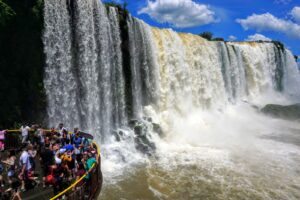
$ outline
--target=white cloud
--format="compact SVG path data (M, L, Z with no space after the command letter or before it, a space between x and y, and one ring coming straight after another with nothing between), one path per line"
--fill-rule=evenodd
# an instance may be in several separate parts
M269 31L280 32L292 37L300 39L300 25L297 24L290 21L278 18L269 13L265 13L260 15L256 14L249 16L245 19L237 19L236 21L241 24L244 29L246 30L251 29L253 29L260 32L263 31Z
M193 27L213 23L217 21L215 18L215 13L210 9L208 5L200 4L195 2L191 0L148 0L147 6L139 10L137 14L147 14L157 21L161 23L170 23L172 26L180 28Z
M273 40L261 34L255 34L253 35L249 35L247 39L244 40L249 41L260 41L258 40L263 41L271 41Z
M297 6L293 8L290 14L292 15L293 19L295 19L296 22L300 23L300 7L297 7Z
M229 41L233 41L237 40L237 37L232 35L231 34L228 38Z

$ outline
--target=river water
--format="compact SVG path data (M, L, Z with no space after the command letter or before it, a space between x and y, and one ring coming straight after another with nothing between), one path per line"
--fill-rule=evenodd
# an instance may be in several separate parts
M226 114L219 114L203 113L201 119L193 116L189 119L178 123L182 123L182 130L178 127L177 136L170 136L156 142L158 146L157 153L149 158L145 158L141 155L138 162L127 164L128 162L116 165L111 165L109 156L103 164L104 183L102 192L99 199L252 199L300 199L300 123L271 118L260 114L252 108L247 106L229 109Z

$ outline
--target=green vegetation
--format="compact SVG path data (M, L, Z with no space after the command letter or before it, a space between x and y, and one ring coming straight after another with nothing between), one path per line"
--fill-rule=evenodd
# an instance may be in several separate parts
M16 13L5 3L1 0L0 1L0 27L5 26L5 25L10 19L16 15Z
M283 43L279 41L274 41L276 40L272 41L271 41L276 47L283 51L284 51L285 48Z
M113 7L119 8L118 9L118 11L120 11L126 15L130 14L129 13L129 11L127 9L128 4L125 0L123 4L116 3L115 1L108 1L110 2L105 2L105 4L106 8ZM123 14L119 15L122 16L122 15Z
M225 41L224 38L218 37L217 38L213 38L212 41Z
M211 41L213 37L213 33L211 32L203 32L197 35L199 35L200 36L210 41Z
M45 99L43 81L43 75L44 59L42 39L43 19L43 0L0 0L0 95L0 128L11 127L16 123L24 121L33 122L38 122L37 120L42 118L45 111Z
M224 38L218 37L214 38L213 35L213 33L212 32L203 32L197 35L201 36L203 38L207 39L209 41L225 41Z

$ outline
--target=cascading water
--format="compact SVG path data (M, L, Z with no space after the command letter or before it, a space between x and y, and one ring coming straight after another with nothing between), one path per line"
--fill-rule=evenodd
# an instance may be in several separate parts
M52 126L62 121L72 127L78 126L85 130L93 132L98 139L108 137L110 132L115 128L122 125L126 125L127 120L124 90L124 81L122 65L122 58L120 32L116 9L111 8L108 16L106 10L102 3L96 0L92 1L62 1L58 2L51 0L45 2L45 28L44 41L47 60L45 84L48 98L48 112L49 124Z
M44 37L44 49L46 56L46 64L44 84L46 90L48 106L48 112L49 124L54 125L59 121L66 121L72 126L79 125L79 110L77 106L77 96L79 95L77 90L78 86L74 72L72 69L71 40L71 30L70 17L68 13L66 1L46 1L44 9L45 26Z
M119 25L118 16L118 11L116 8L110 7L109 10L109 18L111 26L111 30L110 39L113 46L111 54L112 59L113 63L113 67L111 73L112 78L111 81L112 86L113 90L112 96L114 99L113 106L113 110L109 112L115 113L114 122L114 128L118 128L118 126L123 126L127 125L127 121L128 121L126 112L125 91L125 82L123 72L122 62L121 41L120 29Z
M95 135L97 141L102 144L103 168L105 179L103 198L112 199L197 199L201 198L224 199L296 199L300 197L300 189L299 170L300 140L283 140L282 137L299 137L299 123L268 117L259 113L257 109L269 103L286 104L300 102L300 75L291 52L272 43L240 42L210 42L198 36L190 34L177 33L169 29L161 29L153 28L141 21L125 14L115 7L105 7L99 0L45 0L45 29L43 38L46 57L45 79L44 83L47 95L48 107L48 120L50 127L63 121L68 128L77 126ZM158 136L162 129L163 137ZM155 156L146 157L144 153Z

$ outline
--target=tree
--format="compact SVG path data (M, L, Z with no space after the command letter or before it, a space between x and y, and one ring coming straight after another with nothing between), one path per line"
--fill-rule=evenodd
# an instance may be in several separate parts
M16 15L16 14L13 9L6 4L7 3L2 2L2 0L0 0L0 26L4 26L7 22L10 19Z
M225 41L224 38L218 37L217 38L213 38L212 41Z
M43 22L43 0L0 0L0 87L0 128L12 127L19 122L24 121L41 123L45 112L45 105L46 101L43 83L43 74L44 58L42 38Z
M283 51L285 48L283 43L282 42L273 40L274 41L271 41L273 44L281 50Z
M211 41L213 37L213 33L211 32L203 32L198 35L210 41L210 39Z

